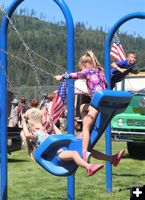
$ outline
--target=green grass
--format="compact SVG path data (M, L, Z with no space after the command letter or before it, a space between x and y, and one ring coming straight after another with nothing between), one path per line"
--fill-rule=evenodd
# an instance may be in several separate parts
M15 152L8 156L8 199L11 200L67 200L67 178L63 177L56 177L48 173L44 170L36 163L30 160L25 150L20 150L22 151ZM105 168L91 177L87 177L86 172L84 169L79 168L76 173L76 196L76 200L91 200L89 199L98 200L128 200L130 196L130 192L129 188L134 185L143 185L145 177L145 161L139 160L130 159L126 153L125 157L121 161L118 167L113 167L113 177L112 175L113 183L113 193L106 193L106 183ZM115 153L122 148L126 148L126 143L112 142L113 149L113 153ZM96 149L104 152L105 147L104 142L104 138L102 138L96 146ZM105 163L105 162L92 159L92 162L99 163Z

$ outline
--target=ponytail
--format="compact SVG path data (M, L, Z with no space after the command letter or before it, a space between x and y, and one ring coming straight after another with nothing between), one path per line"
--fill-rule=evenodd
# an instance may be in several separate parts
M103 72L103 68L101 66L101 64L100 64L92 50L87 50L86 53L86 55L90 57L92 61L94 68L100 68Z

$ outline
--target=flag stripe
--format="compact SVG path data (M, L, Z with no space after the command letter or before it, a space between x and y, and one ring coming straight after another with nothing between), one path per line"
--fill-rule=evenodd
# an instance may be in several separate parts
M119 61L124 60L126 60L126 55L123 49L119 39L118 33L115 33L114 37L115 37L114 41L111 48L110 54L113 60Z
M44 116L43 120L43 124L46 129L48 130L49 134L53 134L54 132L53 124L56 124L62 113L65 111L67 103L67 84L66 80L63 80L60 85L58 90L53 100L50 112L50 116L47 111L47 116Z
M63 105L65 102L60 101L60 100L59 98L58 102L53 102L55 103L55 107L52 109L54 109L53 113L54 111L53 115L55 115L55 112L59 111L59 110Z
M51 110L50 115L54 122L54 123L58 123L57 122L62 113L65 111L67 102L67 84L66 80L63 80L61 83L57 93L56 92L56 96L55 96L53 101Z

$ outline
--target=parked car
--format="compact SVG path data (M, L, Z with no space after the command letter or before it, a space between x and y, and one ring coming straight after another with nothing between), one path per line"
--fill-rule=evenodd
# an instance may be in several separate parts
M122 81L121 86L121 89L129 91L133 94L133 97L130 103L124 112L115 116L112 120L111 124L112 128L112 136L113 140L118 141L123 141L127 142L127 145L129 156L135 158L145 158L145 73L142 72L135 75L131 75L126 77L124 81ZM119 87L115 89L119 89L120 86L116 86Z

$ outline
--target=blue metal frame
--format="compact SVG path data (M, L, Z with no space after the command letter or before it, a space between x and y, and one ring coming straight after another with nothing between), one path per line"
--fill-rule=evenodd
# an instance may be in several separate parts
M0 105L0 133L1 141L0 145L1 155L1 200L7 200L7 76L6 78L7 70L7 56L3 51L0 54L1 63L0 70L0 100L1 98ZM67 68L69 72L74 72L74 26L72 16L67 6L63 0L54 0L56 4L60 7L65 17L67 25L67 35L68 33L67 42ZM112 39L114 34L119 27L124 23L129 20L134 18L145 19L145 13L141 12L135 12L137 13L132 13L120 19L112 28L109 33L106 41L105 50L105 73L107 80L109 84L108 89L110 89L110 48ZM73 88L69 88L68 93L68 113L72 113L68 115L68 133L74 134L74 106L73 102L74 92ZM7 51L7 30L9 22L5 15L1 26L0 36L1 40L0 41L0 48ZM68 178L68 199L75 200L75 179L73 175ZM111 166L109 162L107 162L106 179L106 183L107 191L110 192L112 191L112 170ZM111 130L109 125L106 134L106 153L111 156ZM15 10L24 0L15 0L10 6L7 11L7 13L10 18ZM73 84L73 80L69 80L69 84Z
M7 55L3 52L1 52L0 57L1 61L0 72L0 110L1 114L0 119L0 126L1 144L1 198L2 200L6 200L7 198ZM9 22L6 16L4 16L2 22L0 34L1 38L0 44L0 48L6 51L7 51L7 30ZM11 16L18 5L18 1L15 1L9 8L7 11L8 16L11 17Z
M67 6L63 0L54 0L58 5L62 11L65 17L67 25L67 36L68 34L67 41L67 56L68 54L67 61L67 69L69 72L73 72L74 70L74 25L73 21L72 16ZM69 115L67 115L67 132L71 134L74 134L74 91L73 87L69 87L68 92L67 103L68 101L68 107L67 107ZM75 198L75 177L76 176L72 175L67 178L67 186L68 196L68 200L74 200ZM74 81L72 80L68 80L69 85L73 85Z
M67 6L63 0L57 1L58 0L54 0L58 5L62 11L66 20L67 26L67 36L68 34L67 41L67 56L68 54L67 61L67 69L69 72L73 72L74 70L74 25L73 21L72 16ZM73 134L74 134L74 90L71 86L68 91L68 99L67 97L68 103L68 111L69 115L67 117L67 129L68 133ZM67 177L68 181L67 187L68 195L68 200L72 200L75 199L75 179L74 175ZM72 85L73 85L73 80L68 80L69 84Z
M1 171L1 198L2 200L6 200L7 198L7 76L6 78L7 70L7 55L3 52L1 52L0 57L1 61L0 74L0 100L1 98L0 105L0 119L1 147ZM54 0L55 3L59 6L63 13L66 20L67 26L67 69L70 73L74 71L74 25L73 21L72 16L66 4L63 0ZM72 87L68 89L68 112L71 113L68 117L68 132L72 134L74 134L74 91L73 87ZM5 15L2 21L0 36L1 36L0 47L2 49L7 52L7 31L9 22L6 16ZM68 176L68 199L72 199L71 200L75 199L75 180L74 176L70 176L69 178ZM10 19L15 10L24 0L16 0L12 2L7 11L8 17L9 15ZM69 80L69 84L73 85L73 81Z
M131 19L137 18L141 19L145 19L145 13L143 12L134 12L136 13L131 13L123 17L117 21L111 29L109 33L108 34L105 45L105 53L104 51L105 59L105 75L108 82L108 89L110 89L110 52L111 42L113 38L114 34L121 25ZM107 192L112 192L112 167L110 163L111 162L106 162L106 186ZM106 151L107 155L111 155L112 154L111 139L111 125L108 125L107 129L106 130Z

